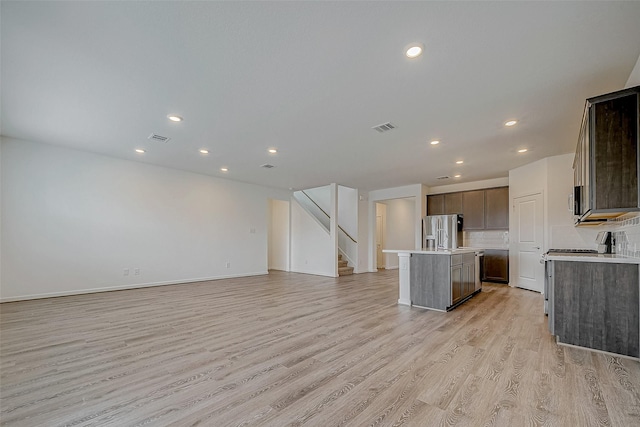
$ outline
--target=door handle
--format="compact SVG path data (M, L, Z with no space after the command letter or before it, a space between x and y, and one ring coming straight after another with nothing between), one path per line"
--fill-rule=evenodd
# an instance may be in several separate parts
M533 247L533 248L538 250L541 248L539 247Z

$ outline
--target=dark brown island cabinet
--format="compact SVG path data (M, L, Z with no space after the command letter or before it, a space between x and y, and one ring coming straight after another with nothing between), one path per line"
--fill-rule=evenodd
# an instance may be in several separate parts
M410 296L412 305L420 307L444 311L451 310L481 290L480 285L475 280L475 253L471 251L466 253L456 254L411 254L410 263Z
M640 210L639 177L640 109L640 86L588 99L586 103L574 161L574 212L577 225L592 225L628 212Z
M567 261L548 261L547 277L549 292L549 328L551 333L556 336L559 343L569 344L637 358L640 357L640 303L639 264L623 263Z

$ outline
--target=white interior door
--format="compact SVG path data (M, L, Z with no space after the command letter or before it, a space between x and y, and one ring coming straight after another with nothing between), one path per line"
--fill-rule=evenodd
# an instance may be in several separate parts
M376 255L377 263L377 268L384 268L385 264L384 263L384 253L382 252L383 246L383 219L381 215L376 215L376 245L377 257Z
M544 285L544 265L540 263L543 245L543 204L542 193L531 195L514 199L514 226L515 230L514 243L514 253L510 258L511 265L514 270L515 286L543 293Z

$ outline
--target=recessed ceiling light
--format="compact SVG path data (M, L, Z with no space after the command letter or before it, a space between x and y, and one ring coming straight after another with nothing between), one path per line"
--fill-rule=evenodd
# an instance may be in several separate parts
M183 118L179 116L175 115L167 115L168 119L174 122L179 122L183 121Z
M221 167L220 170L222 172L228 172L228 168L224 167Z
M529 151L526 149L522 149L518 150L519 153L523 153Z
M406 49L405 53L408 58L413 59L421 55L423 51L424 47L423 45L418 43L414 43L414 44L408 46Z
M272 154L276 154L277 153L277 149L273 148L269 149L268 148L268 152Z
M509 127L513 126L517 124L517 120L510 120L504 123L505 126Z
M141 149L135 149L135 152L142 154L145 153L145 150Z
M210 152L206 149L201 149L198 151L202 154L207 154Z
M440 143L440 141L438 140L434 140L429 143L432 145L436 145Z
M455 175L454 174L454 178L459 178L462 176L459 174Z
M465 162L463 160L460 160L456 161L456 164L462 164Z

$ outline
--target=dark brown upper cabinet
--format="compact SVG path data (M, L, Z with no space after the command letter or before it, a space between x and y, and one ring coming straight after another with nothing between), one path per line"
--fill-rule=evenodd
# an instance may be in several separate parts
M485 229L485 190L476 190L474 191L467 191L462 193L463 217L463 230L481 230Z
M427 215L456 214L462 214L462 193L446 193L448 194L430 195L427 196Z
M485 229L509 229L509 191L508 187L500 187L502 188L497 188L485 190Z
M444 195L444 199L445 211L448 214L462 214L463 210L462 193L458 192L456 193L449 193Z
M591 224L615 217L627 212L640 210L639 174L640 113L640 86L589 99L587 99L574 165L574 200L577 223Z
M611 99L592 101L591 114L592 142L593 192L592 196L593 210L626 209L638 210L638 95L640 91L640 86L634 90Z
M446 213L444 203L444 194L438 195L431 195L427 196L427 215L441 215Z
M500 187L496 188L432 195L427 195L427 215L451 214L463 214L463 230L507 230L509 226L509 187Z

